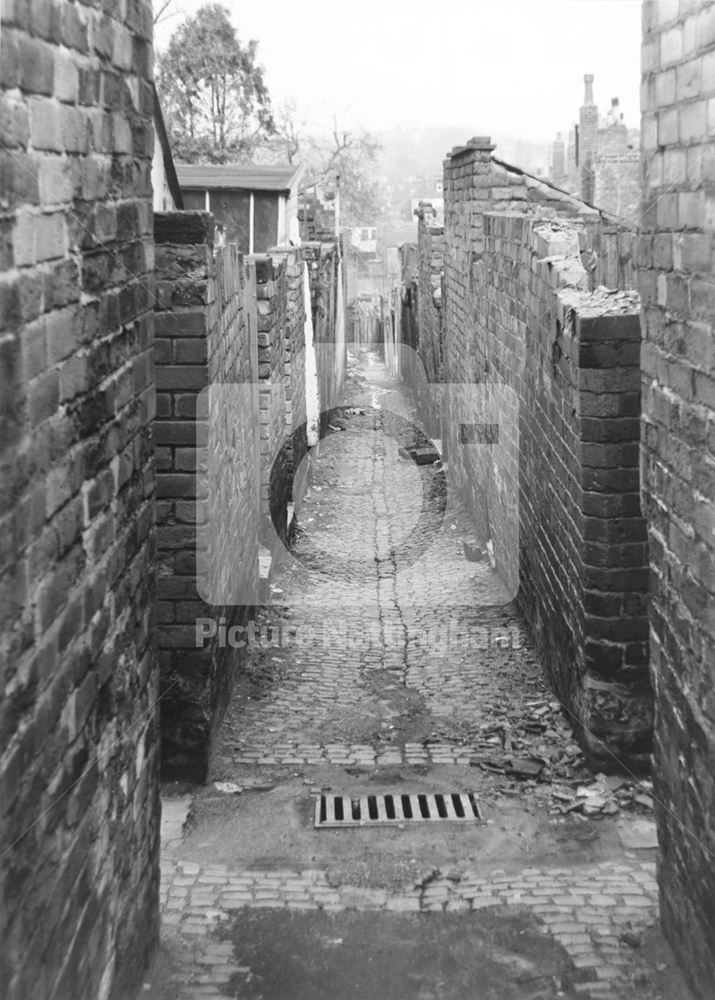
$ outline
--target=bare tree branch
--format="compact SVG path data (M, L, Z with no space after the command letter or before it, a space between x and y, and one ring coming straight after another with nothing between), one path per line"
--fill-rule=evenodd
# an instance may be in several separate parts
M176 0L160 0L156 7L153 18L153 24L155 25L179 12L171 12L170 9Z

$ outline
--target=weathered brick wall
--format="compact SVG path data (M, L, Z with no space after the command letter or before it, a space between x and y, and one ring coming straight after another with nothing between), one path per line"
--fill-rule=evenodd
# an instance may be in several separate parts
M595 199L598 209L586 204L579 199L556 187L492 156L492 162L481 181L481 187L496 188L492 193L506 210L512 208L544 217L572 218L581 222L586 230L582 261L588 277L588 286L591 291L600 285L610 288L630 289L635 287L637 272L637 235L635 221L622 218L605 210L599 201ZM507 196L506 184L511 185L511 205ZM483 150L474 154L481 158L485 155Z
M419 354L429 382L437 382L441 381L442 357L442 326L441 322L442 278L444 266L444 226L437 225L429 214L422 214L418 226L419 286L424 292L419 299L419 309L418 324L420 332L419 347Z
M715 490L712 428L715 424L715 396L713 238L715 225L715 3L648 3L643 4L642 121L643 192L640 249L643 343L643 503L649 526L652 578L651 621L651 667L656 696L655 747L655 794L660 846L661 911L665 929L702 998L711 996L715 975L713 916L715 909L715 828L712 817L715 782L715 709L713 699L713 665L715 661L715 601L714 560Z
M412 385L416 397L422 428L430 437L440 439L443 434L439 410L428 384L442 382L443 356L442 329L442 280L444 268L444 227L435 223L434 213L426 207L419 211L418 220L417 267L418 271L416 286L412 295L408 297L407 306L416 305L417 316L408 321L408 328L416 330L416 341L413 347L416 353L417 370L412 377ZM413 361L406 359L405 367L410 368Z
M637 259L638 237L636 229L602 219L599 225L586 225L589 252L583 262L587 270L589 290L594 290L601 285L611 289L633 289L637 286L638 263Z
M289 321L286 331L286 376L288 387L288 407L286 416L287 426L292 432L291 442L292 452L290 468L292 477L306 455L308 448L306 420L306 383L305 334L306 310L310 310L312 304L304 299L304 261L297 257L290 280L289 307ZM293 493L295 490L295 482L293 478Z
M124 996L139 978L158 932L158 749L156 718L157 678L151 640L154 580L153 458L150 431L153 410L151 172L152 137L151 8L143 0L122 8L61 1L53 4L5 3L0 43L2 174L0 189L0 463L1 597L0 818L0 991L9 1000L94 1000Z
M636 225L640 214L640 157L637 151L624 151L612 152L607 150L596 154L593 165L594 203L607 209L614 214Z
M337 301L337 284L338 258L337 246L335 242L312 242L302 244L302 252L309 269L309 273L315 342L321 343L330 341L335 332L335 316Z
M421 281L420 252L417 244L407 243L400 246L399 251L401 278L398 303L397 301L399 342L401 346L401 377L420 400L420 410L429 409L429 401L426 397L424 369L419 359L421 341L430 342L430 330L420 331L420 307L422 295L430 296L431 276L424 290ZM439 421L433 418L435 424Z
M301 488L302 478L296 479L294 474L307 454L308 446L306 419L306 381L305 332L306 304L304 300L304 261L301 253L297 251L273 251L273 257L285 261L285 289L286 311L285 317L283 378L285 395L285 434L286 466L284 478L287 489L285 501L300 504L302 497Z
M318 392L320 411L320 433L324 434L330 421L330 412L341 403L346 364L346 349L344 316L341 322L340 312L344 307L342 290L343 272L336 242L303 243L302 250L308 268L314 337L317 362Z
M638 504L639 373L638 306L632 295L591 295L583 261L589 257L590 212L574 213L568 201L564 219L539 220L526 201L511 201L519 213L487 210L507 201L507 190L493 191L487 143L459 151L446 168L445 278L443 307L444 381L469 385L455 396L445 434L450 473L468 503L484 540L491 538L500 571L518 595L537 636L544 644L554 689L580 722L583 747L606 766L611 762L600 741L620 757L639 763L648 757L652 700L648 684L645 610L646 570L645 531ZM499 449L464 447L476 417L469 386L487 390L485 411L500 414Z
M410 387L416 400L421 429L430 437L440 439L442 434L440 410L435 394L428 385L443 381L442 283L444 268L444 227L436 224L434 213L430 206L424 204L418 212L418 244L403 244L400 249L401 284L398 305L401 344L410 349L401 352L401 376Z
M272 552L276 549L276 535L285 540L287 527L287 506L290 496L291 455L290 434L286 422L288 386L284 377L286 362L286 323L288 300L287 262L284 255L276 254L256 258L258 309L258 357L260 417L262 544Z
M543 263L563 234L534 227L536 252L532 258L531 299L523 344L523 376L519 435L522 454L520 466L520 604L541 640L555 690L582 726L581 739L592 759L611 768L607 750L631 764L647 764L652 728L652 699L647 666L647 552L638 494L639 331L637 295L569 291L578 273L565 265Z
M244 626L249 612L241 597L253 591L258 574L258 523L257 394L244 389L256 376L255 278L234 245L213 250L213 219L208 213L188 212L155 215L157 300L156 345L157 414L154 428L157 458L158 583L158 638L162 685L162 749L165 776L205 778L214 730L220 721L243 650L224 640L227 632L221 630L197 643L196 620L212 619L227 629ZM203 390L216 384L237 385L241 391L211 396L211 414ZM197 524L208 524L197 536Z

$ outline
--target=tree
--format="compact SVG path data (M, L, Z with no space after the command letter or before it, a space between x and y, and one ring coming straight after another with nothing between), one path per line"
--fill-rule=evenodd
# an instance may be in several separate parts
M275 118L275 148L281 150L288 163L293 165L301 151L301 147L305 144L305 135L306 129L305 120L298 110L295 100L289 98L277 107Z
M258 43L253 40L244 45L239 40L225 7L215 3L203 6L173 33L166 53L158 57L157 84L171 145L176 159L191 162L223 162L248 159L258 145L275 130L269 95L263 77L263 70L256 60Z
M266 164L287 163L292 165L303 161L308 141L305 119L294 99L290 98L278 104L273 113L273 128L269 134L264 135L262 142L253 150L252 157L254 162Z
M256 153L256 159L265 162L301 163L304 167L303 188L317 186L328 192L335 190L336 177L340 177L341 211L342 224L350 226L373 222L382 209L380 187L376 178L377 158L382 146L372 134L363 129L351 131L341 127L335 116L330 131L317 134L309 131L305 119L294 100L287 100L277 107L275 118L275 130Z
M154 7L153 18L153 23L155 26L161 23L165 20L174 15L171 9L175 0L158 0Z
M373 222L380 211L380 187L376 178L377 156L382 147L375 137L365 130L349 131L340 127L334 117L330 138L322 146L322 167L320 171L320 182L327 183L339 176L341 207L341 217L345 225L353 226Z

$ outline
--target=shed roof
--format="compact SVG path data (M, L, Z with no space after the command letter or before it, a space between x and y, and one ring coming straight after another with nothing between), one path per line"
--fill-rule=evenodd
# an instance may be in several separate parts
M183 201L165 125L158 93L152 81L153 107L154 122L158 139L162 149L165 177L177 211L183 209Z
M290 190L295 184L302 171L302 165L210 164L177 164L176 169L180 187L184 189L196 188L207 189L223 189L282 192Z

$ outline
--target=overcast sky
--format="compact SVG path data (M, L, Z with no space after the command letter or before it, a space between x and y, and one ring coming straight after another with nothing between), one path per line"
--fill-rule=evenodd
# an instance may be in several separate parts
M595 101L604 112L617 95L628 127L639 126L640 0L447 0L427 3L417 0L279 0L238 3L228 0L227 5L241 39L257 38L268 85L274 104L292 96L316 124L337 114L341 122L375 130L397 124L464 125L469 134L512 133L529 139L548 140L576 120L583 97L583 73L594 72ZM182 12L157 26L156 45L160 52L184 15L196 12L204 0L174 0L174 9Z

